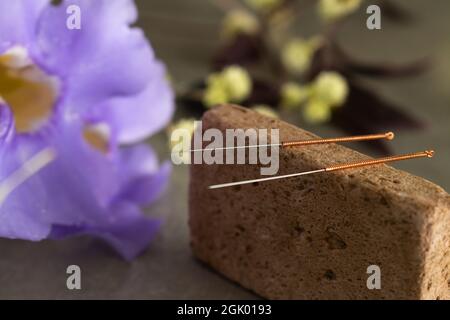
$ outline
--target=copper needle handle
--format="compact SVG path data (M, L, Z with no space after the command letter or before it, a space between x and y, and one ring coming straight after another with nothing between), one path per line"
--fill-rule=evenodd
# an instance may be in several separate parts
M364 161L355 162L346 164L336 165L325 168L325 171L332 171L341 170L360 167L373 165L396 161L405 160L416 158L426 157L431 158L434 154L434 150L429 150L421 152L412 153L396 156L392 156L376 159Z
M286 141L279 143L258 144L254 145L248 145L234 146L214 148L205 148L191 149L187 152L199 152L221 150L242 149L253 148L266 147L277 146L284 147L299 146L319 144L336 143L342 142L361 141L365 141L383 139L391 140L394 139L394 132L389 132L385 133L353 136L333 138L302 140Z
M375 134L355 136L343 137L334 138L316 139L305 140L295 141L290 141L282 142L281 145L283 147L298 146L318 144L337 143L341 142L362 141L385 139L390 140L394 139L394 132L386 132L388 133Z

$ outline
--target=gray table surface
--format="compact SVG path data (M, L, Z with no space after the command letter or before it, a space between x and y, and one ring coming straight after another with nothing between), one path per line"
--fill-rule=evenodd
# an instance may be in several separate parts
M188 172L186 167L174 167L170 185L166 193L147 211L148 215L164 217L165 224L157 238L145 253L130 263L124 262L101 242L87 237L74 238L61 241L43 241L38 243L0 239L0 298L68 298L207 299L254 299L255 295L215 273L195 260L190 251L187 222L187 194ZM341 34L341 40L354 55L370 59L403 62L430 54L435 56L435 67L424 75L404 80L374 81L366 80L368 84L378 89L382 94L428 122L429 129L419 132L400 132L393 143L396 153L415 151L433 147L438 155L431 161L408 161L394 165L432 181L450 191L450 70L450 0L410 0L398 2L416 17L416 21L408 25L399 25L383 20L382 31L368 31L365 27L364 14L353 16ZM206 74L208 70L207 62L218 43L217 34L222 13L211 1L201 0L138 0L140 11L140 24L150 39L158 56L166 62L172 76L178 85L184 85ZM66 287L66 267L72 264L80 265L82 272L82 290L70 292ZM162 158L167 157L165 135L161 133L151 139L150 143L160 152ZM303 126L321 135L332 136L342 133L326 126L316 127ZM301 32L307 34L314 30L315 22L311 15L305 15Z

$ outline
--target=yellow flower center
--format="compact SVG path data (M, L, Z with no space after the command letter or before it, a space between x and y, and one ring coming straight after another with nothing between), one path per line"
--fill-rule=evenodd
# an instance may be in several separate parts
M57 91L58 83L56 78L47 74L32 63L27 54L25 49L20 47L15 47L0 56L0 101L4 100L11 109L14 117L16 133L29 133L34 132L43 126L51 116L57 96Z
M100 124L90 125L86 126L83 131L83 136L86 142L92 147L98 151L104 154L108 153L110 149L109 139L110 133L109 127L105 124L101 123Z

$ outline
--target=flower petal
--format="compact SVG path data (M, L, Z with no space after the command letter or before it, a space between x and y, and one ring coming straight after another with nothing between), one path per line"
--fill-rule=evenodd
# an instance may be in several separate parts
M6 105L1 102L0 103L0 155L2 151L2 145L11 139L11 137L14 131L14 123L13 116L10 110Z
M54 225L52 231L51 238L56 239L64 238L68 236L72 236L86 234L95 236L104 240L114 248L121 256L127 260L131 260L143 251L147 247L149 242L153 239L161 223L159 220L146 218L142 214L138 208L130 203L122 203L112 208L110 214L116 218L107 224L88 226L64 226Z
M129 0L72 0L69 4L79 6L81 13L81 29L71 30L66 27L66 21L68 17L66 10L66 2L56 7L48 7L41 16L37 38L37 43L33 51L33 58L52 73L57 74L65 80L69 102L70 106L79 112L103 100L111 97L138 93L144 89L151 78L151 71L155 62L153 53L142 31L137 28L130 28L130 24L136 21L137 11L133 1Z
M101 114L108 114L112 122L112 126L117 133L118 142L127 144L137 142L155 133L163 128L171 119L174 109L174 100L173 93L165 77L165 69L162 64L154 64L152 73L152 77L147 87L140 93L132 97L120 97L114 98L100 105L99 107L92 111Z
M129 26L136 21L137 13L133 0L73 0L57 6L50 6L48 0L20 0L13 4L13 21L3 14L8 11L0 3L0 49L16 44L24 46L32 61L48 73L58 77L62 85L52 117L41 130L28 134L15 134L14 118L9 108L0 99L0 237L40 240L50 236L55 238L83 233L94 235L106 240L127 259L131 259L144 249L153 236L160 222L146 218L138 206L153 201L166 185L170 170L169 162L159 168L156 156L148 146L140 145L120 149L120 143L134 143L161 129L173 113L173 95L166 79L164 67L154 57L152 50L141 30ZM87 124L109 124L108 148L100 150L85 136ZM69 4L81 7L81 30L70 30L66 26L68 15L65 10ZM37 170L29 170L27 163L37 154L46 149L52 150L56 157ZM9 32L18 15L28 22ZM9 183L21 169L25 173L18 183ZM44 9L39 3L48 4ZM25 8L25 4L32 4L29 8Z
M11 192L0 204L0 237L40 240L47 237L51 230L62 230L58 236L85 233L103 238L118 250L125 258L130 259L143 250L153 236L159 222L149 220L143 216L137 205L154 200L164 187L171 167L167 164L159 170L156 156L148 146L142 145L127 148L112 157L104 154L90 146L82 137L82 125L75 123L60 123L60 127L55 128L56 135L17 136L4 146L5 152L0 153L0 184L39 151L49 146L55 149L57 158L45 168L30 177Z
M127 148L121 151L121 166L126 169L122 170L121 185L121 192L116 197L116 199L126 200L143 205L150 203L156 199L166 187L168 182L171 170L171 166L169 162L164 163L159 169L156 156L147 145L142 144L136 146Z
M16 44L27 46L34 40L36 22L45 6L49 4L49 0L16 0L12 1L0 1L0 54Z
M16 238L34 240L40 240L46 237L50 230L49 224L45 221L39 218L39 213L45 212L45 201L41 201L46 197L42 182L29 173L30 177L25 180L27 173L24 164L43 148L41 141L32 144L28 143L29 139L24 139L20 145L15 144L11 134L11 130L6 130L8 139L0 139L0 236L14 239ZM1 116L5 115L7 108L2 108ZM17 172L24 172L17 179ZM48 168L43 168L41 172L46 170ZM2 120L1 127L4 124Z

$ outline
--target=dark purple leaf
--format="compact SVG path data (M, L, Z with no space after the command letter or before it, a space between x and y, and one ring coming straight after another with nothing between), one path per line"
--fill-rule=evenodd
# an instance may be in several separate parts
M424 58L411 62L400 65L387 62L372 63L360 60L356 58L352 57L336 44L331 47L332 53L331 53L335 58L335 62L336 68L340 68L344 74L357 74L374 77L404 77L416 75L428 69L430 63L430 59Z
M409 23L414 19L412 15L401 7L395 2L390 0L384 0L379 3L379 5L382 13L382 17L386 17L386 18L395 22L402 23Z
M252 92L250 96L243 104L247 106L258 104L264 104L272 106L277 106L279 102L280 97L279 88L272 83L267 82L259 79L253 79L253 87Z
M317 50L314 54L311 63L311 65L307 73L306 78L308 81L312 81L315 77L323 71L335 71L340 73L345 76L347 73L345 69L345 64L342 59L341 55L336 55L333 48L335 46L331 43L327 43Z
M246 65L254 63L259 61L263 53L264 47L261 38L258 36L251 36L243 34L235 36L231 42L220 48L213 59L213 66L214 70L221 70L226 66L235 64L242 65Z
M361 75L375 77L404 77L416 75L426 70L430 64L430 60L426 58L402 65L395 64L387 62L373 63L362 61L350 56L340 46L333 42L328 43L330 44L325 45L315 53L307 78L311 80L323 71L335 71L340 73L347 77L351 77L355 75Z
M333 114L332 123L350 134L366 134L399 129L420 129L424 127L424 124L418 120L408 115L391 103L380 97L370 90L359 86L352 81L349 83L350 91L346 104L340 108L336 109ZM390 151L385 144L381 141L376 142L372 141L369 145L375 149L380 153L386 154Z

